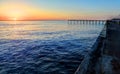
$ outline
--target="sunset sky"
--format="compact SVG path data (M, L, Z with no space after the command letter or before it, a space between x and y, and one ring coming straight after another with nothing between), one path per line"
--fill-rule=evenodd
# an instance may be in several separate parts
M75 19L107 19L116 16L120 15L120 0L0 0L0 20L58 20Z

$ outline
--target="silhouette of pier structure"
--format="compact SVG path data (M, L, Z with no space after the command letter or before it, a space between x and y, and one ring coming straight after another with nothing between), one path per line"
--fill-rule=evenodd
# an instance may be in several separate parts
M106 22L106 20L68 20L68 24L105 24Z

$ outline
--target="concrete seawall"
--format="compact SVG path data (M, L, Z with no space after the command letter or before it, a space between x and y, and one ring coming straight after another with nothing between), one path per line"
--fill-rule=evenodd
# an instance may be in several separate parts
M104 45L101 59L102 63L102 70L103 68L102 73L105 74L120 74L120 20L116 19L111 20L107 21L106 26L107 31L106 29L106 35L105 44Z
M75 73L76 74L120 74L120 22L119 20L115 20L115 19L113 20L109 20L107 21L105 27L106 25L106 32L104 29L101 33L97 40L92 49L93 49L93 51L89 53L85 56L85 59L84 59Z

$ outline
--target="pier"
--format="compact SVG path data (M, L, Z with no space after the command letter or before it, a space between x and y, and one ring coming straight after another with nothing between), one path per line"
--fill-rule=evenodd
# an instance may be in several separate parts
M105 24L106 22L106 20L68 20L68 24Z

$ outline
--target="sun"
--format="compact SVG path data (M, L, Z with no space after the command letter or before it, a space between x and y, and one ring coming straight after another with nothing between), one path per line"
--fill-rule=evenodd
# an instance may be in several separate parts
M11 9L11 10L8 14L9 17L13 17L12 18L11 20L18 21L16 20L21 20L23 18L21 17L25 17L23 15L25 14L21 11L23 10L19 10Z
M14 21L15 21L19 20L15 17L11 19Z
M6 18L8 18L8 20L13 20L14 21L21 20L25 17L26 13L22 8L14 7L7 7L6 9L5 7L3 11L5 11L1 14L5 15Z
M43 16L47 17L51 17L49 15L44 12L48 12L44 10L42 11L43 10L38 10L38 9L33 7L30 5L25 4L23 3L24 4L18 3L20 4L14 3L6 3L1 5L0 6L0 17L4 17L2 18L0 18L1 19L6 20L17 21L24 20L39 19L40 16L41 19L45 17Z
M25 14L20 11L15 10L11 10L11 11L8 12L10 13L6 13L7 16L9 20L17 21L23 19L24 15Z

